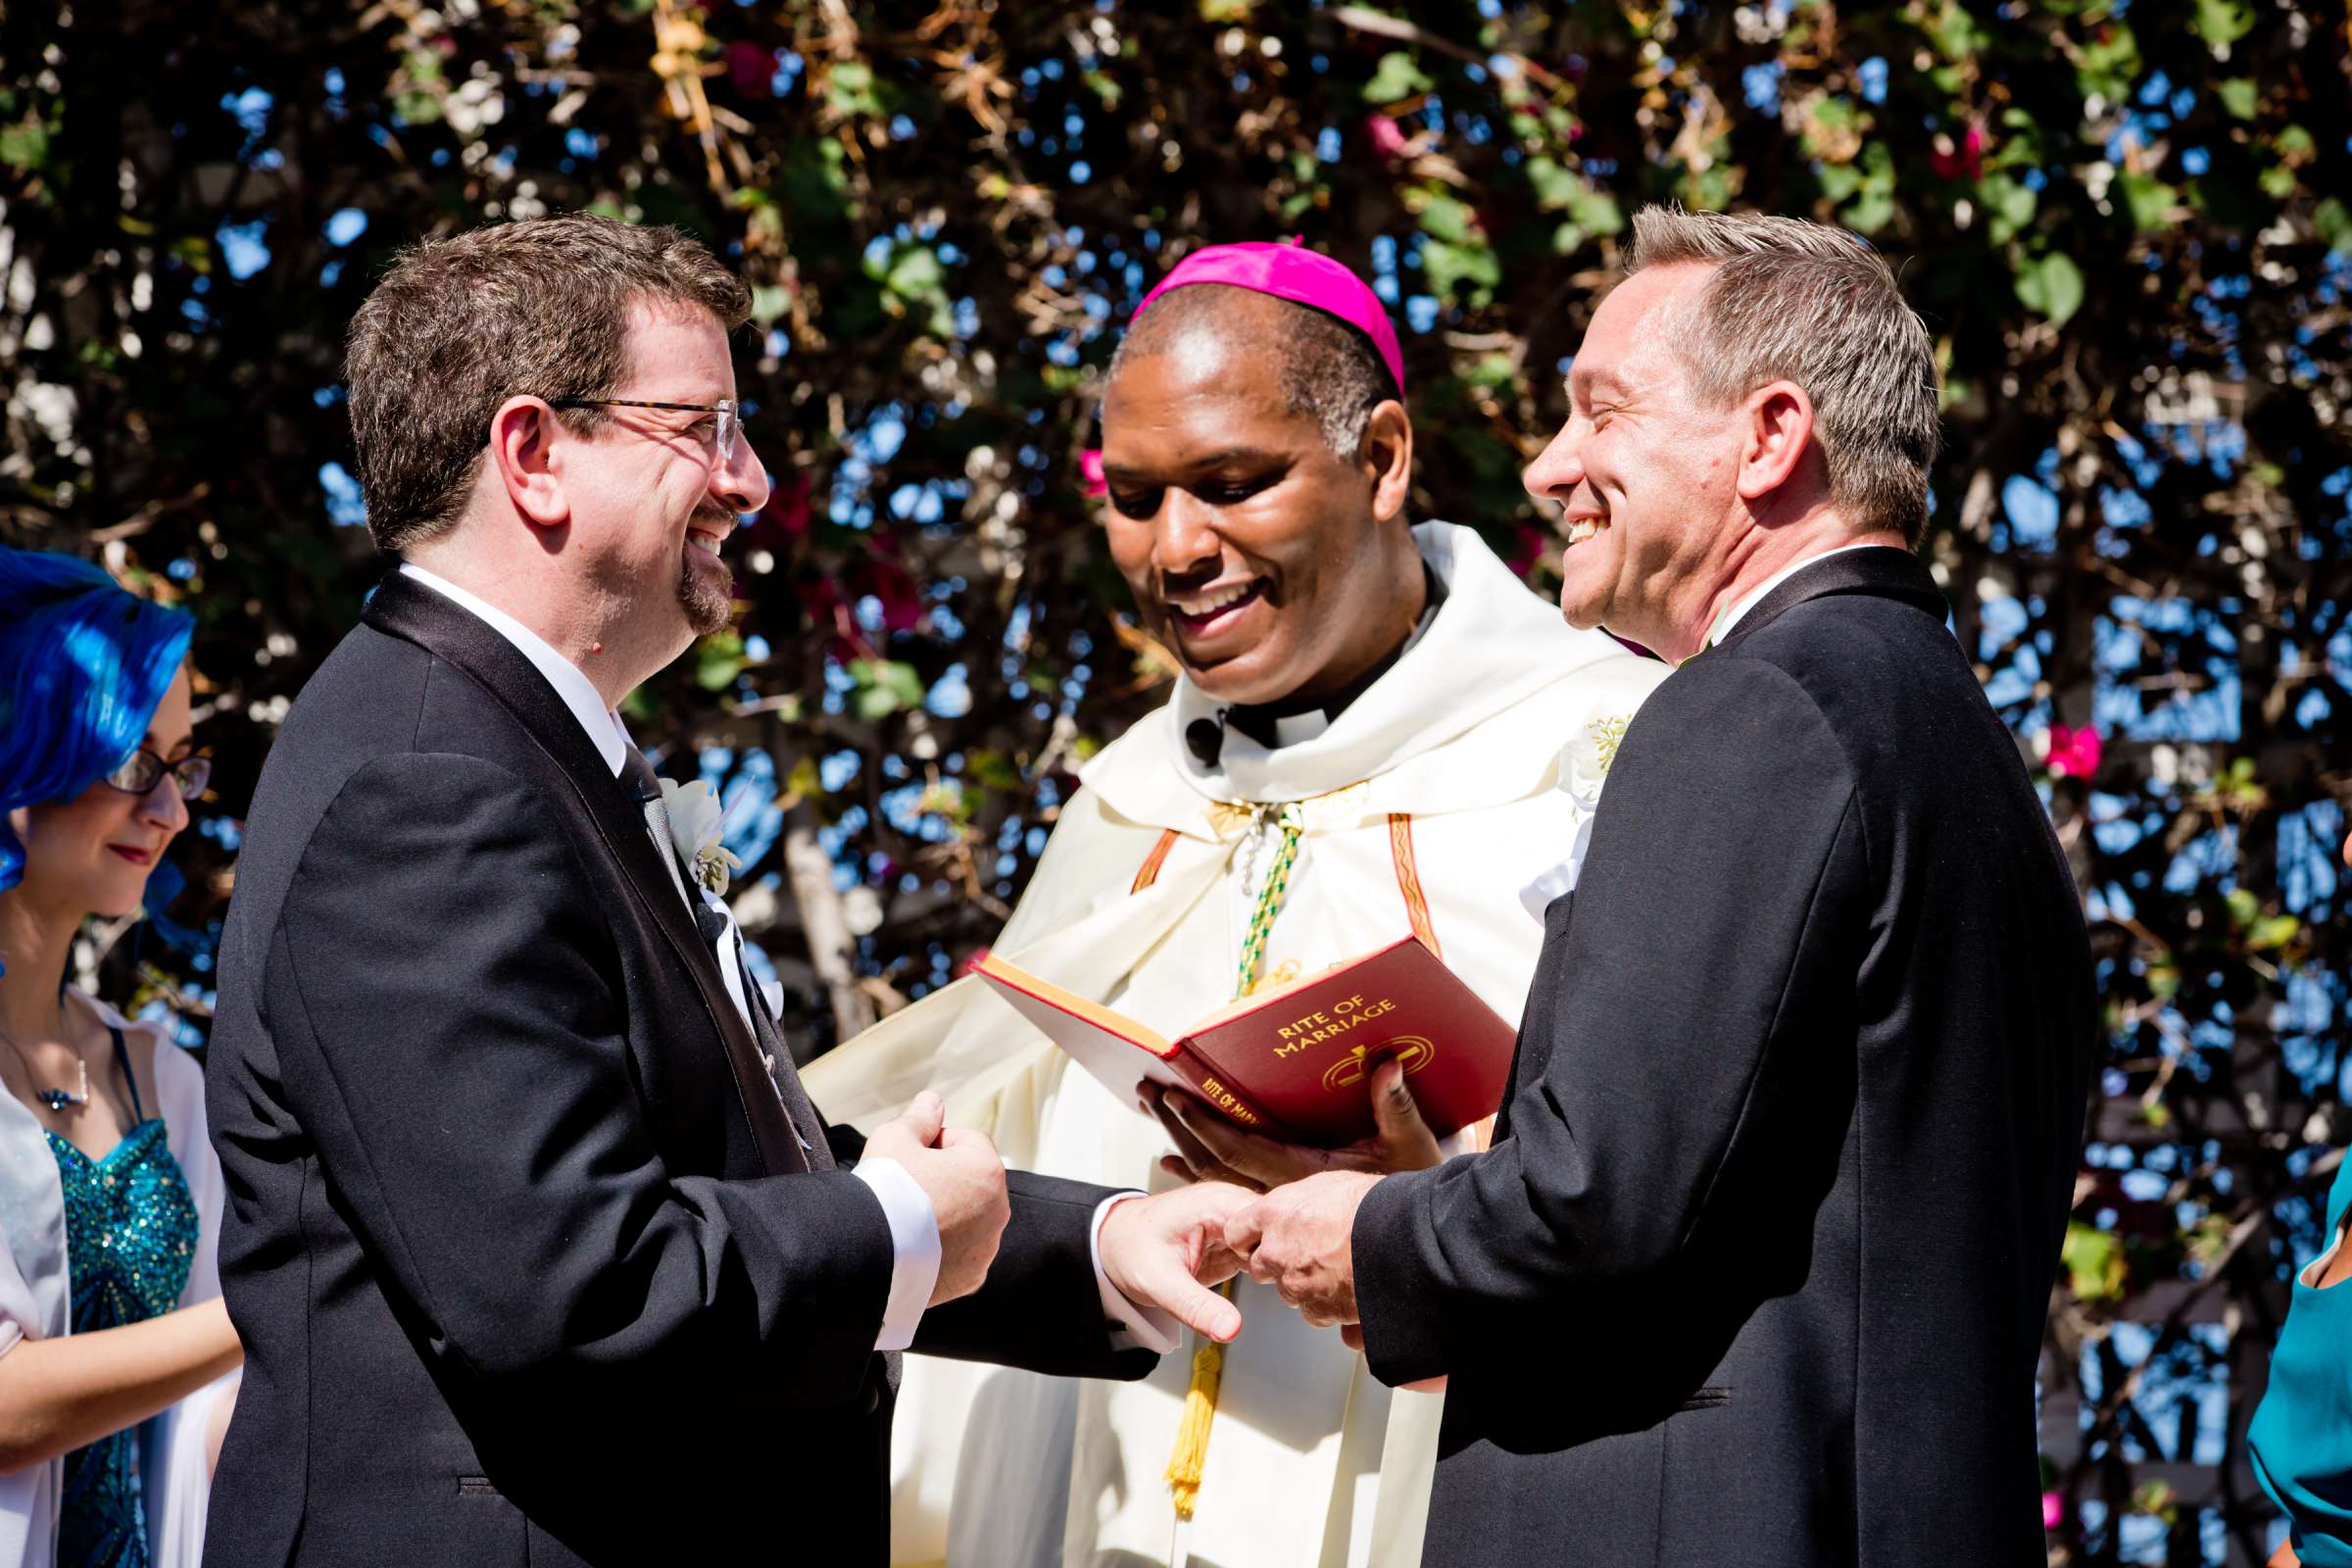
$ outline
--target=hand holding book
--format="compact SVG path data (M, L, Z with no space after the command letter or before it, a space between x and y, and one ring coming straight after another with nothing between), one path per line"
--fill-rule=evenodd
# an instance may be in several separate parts
M1355 1155L1360 1163L1314 1168L1400 1168L1413 1140L1396 1145L1367 1088L1385 1062L1398 1062L1412 1083L1408 1100L1431 1134L1442 1138L1494 1113L1508 1073L1515 1032L1417 939L1408 935L1331 969L1237 1001L1174 1039L991 954L974 967L1004 1000L1103 1084L1124 1099L1140 1100L1149 1088L1191 1095L1182 1109L1211 1112L1258 1140L1244 1147L1271 1160L1268 1146ZM1388 1151L1380 1160L1366 1163L1373 1149Z
M1146 1081L1141 1087L1138 1106L1157 1116L1178 1152L1160 1160L1161 1168L1179 1179L1226 1182L1262 1192L1327 1170L1349 1170L1378 1174L1433 1167L1442 1161L1439 1141L1422 1116L1408 1087L1403 1062L1393 1058L1379 1064L1367 1079L1376 1131L1371 1137L1331 1150L1298 1146L1246 1130L1188 1092Z

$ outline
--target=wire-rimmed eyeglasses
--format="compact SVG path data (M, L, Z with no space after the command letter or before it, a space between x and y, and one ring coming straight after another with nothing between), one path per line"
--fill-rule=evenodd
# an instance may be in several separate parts
M671 402L596 398L565 397L549 399L550 405L557 408L614 407L697 413L715 416L712 434L712 447L720 464L731 464L735 456L741 428L739 406L730 399L711 405L696 405Z

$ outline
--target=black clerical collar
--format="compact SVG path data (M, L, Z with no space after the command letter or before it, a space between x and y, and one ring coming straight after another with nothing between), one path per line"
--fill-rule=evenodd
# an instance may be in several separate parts
M1348 685L1316 705L1309 706L1280 701L1263 705L1232 707L1224 711L1224 722L1270 751L1283 745L1278 722L1319 713L1322 721L1316 733L1336 721L1344 710L1392 669L1400 656L1424 635L1447 597L1447 587L1426 561L1422 561L1426 606L1409 634Z

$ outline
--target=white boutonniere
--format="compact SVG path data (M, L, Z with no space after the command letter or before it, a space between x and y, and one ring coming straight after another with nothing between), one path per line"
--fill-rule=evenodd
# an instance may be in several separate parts
M1630 715L1620 714L1589 722L1579 736L1562 750L1560 787L1587 812L1596 809L1607 775L1630 725Z
M1576 888L1607 776L1630 724L1631 714L1615 714L1589 722L1561 751L1557 788L1573 802L1574 832L1566 859L1545 870L1521 889L1522 906L1541 922L1547 905Z
M732 872L741 868L740 859L720 843L722 809L716 792L707 780L697 779L684 785L663 777L660 782L673 845L696 884L711 893L724 895Z

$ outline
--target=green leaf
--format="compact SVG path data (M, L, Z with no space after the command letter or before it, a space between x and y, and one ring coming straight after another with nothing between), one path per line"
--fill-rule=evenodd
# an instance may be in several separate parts
M2070 1289L2077 1300L2089 1304L2111 1304L2122 1299L2127 1278L2127 1261L2120 1238L2079 1221L2069 1221L2061 1255L2069 1276Z
M2078 266L2064 254L2054 252L2025 263L2016 273L2015 291L2020 302L2055 326L2062 326L2079 310L2085 297L2084 279Z
M2255 116L2258 104L2256 84L2251 78L2240 77L2222 80L2217 89L2220 100L2228 113L2238 120L2252 120Z
M1928 24L1928 31L1946 60L1970 59L1982 53L1988 38L1966 8L1955 0L1946 0L1937 14Z
M2007 173L1987 173L1979 183L1978 196L1987 215L1989 241L1996 246L2005 246L2032 221L2037 209L2038 199L2034 191Z
M1859 124L1860 115L1851 99L1839 96L1824 96L1813 101L1809 107L1814 121L1824 127L1835 128L1850 128Z
M835 111L846 116L872 116L878 114L881 107L871 67L863 61L852 60L835 65L829 74L827 87L828 102Z
M787 801L822 799L825 794L821 782L821 771L815 757L802 756L788 772L782 792Z
M2190 27L2219 54L2252 29L2254 20L2251 8L2240 0L2197 0L2196 14Z
M1583 186L1577 175L1549 157L1539 154L1528 159L1525 165L1526 173L1539 205L1546 209L1565 209L1574 201Z
M1511 355L1495 352L1484 356L1466 370L1463 378L1474 385L1492 390L1509 385L1515 374L1515 367Z
M1431 195L1422 206L1418 215L1423 230L1437 240L1458 245L1475 242L1475 213L1468 205L1448 195Z
M28 172L38 168L44 161L49 141L48 126L37 121L30 121L0 129L0 161L21 172Z
M2099 34L2083 44L2077 55L2078 87L2086 96L2097 94L2115 102L2126 99L2140 71L2140 56L2132 30L2121 22L2112 21L2102 25Z
M987 789L1012 793L1021 790L1025 782L1017 768L1002 753L982 747L965 753L965 772L970 779Z
M1683 198L1693 211L1720 212L1727 210L1738 192L1741 170L1727 159L1719 158L1705 169L1686 178L1683 185Z
M2143 174L2126 172L2117 182L2128 204L2135 229L2144 233L2170 227L2179 204L2179 194L2172 185Z
M1862 169L1850 164L1825 166L1819 172L1819 182L1823 194L1833 205L1840 205L1855 193L1863 181L1864 175Z
M858 660L852 662L848 670L857 687L852 700L853 710L859 719L872 722L901 710L919 707L925 695L921 678L911 664L894 661Z
M1619 205L1614 196L1605 191L1593 189L1580 183L1570 201L1569 211L1575 222L1595 234L1614 235L1624 230L1625 221Z
M2300 931L2300 922L2296 916L2284 913L2258 918L2247 927L2246 946L2255 951L2273 951L2283 948L2293 941Z
M2340 254L2352 254L2352 212L2340 198L2330 196L2319 203L2313 214L2313 229L2328 243L2331 251Z
M1431 239L1422 250L1423 268L1433 292L1443 297L1454 297L1474 306L1486 304L1501 278L1500 265L1494 252L1483 244L1461 245Z
M946 271L936 253L927 246L909 245L900 250L890 263L883 283L891 292L909 299L923 298L938 291L945 280Z
M1875 234L1891 220L1895 210L1895 203L1891 192L1875 186L1866 191L1849 206L1841 210L1840 219L1849 227L1863 234Z
M1433 79L1423 73L1410 55L1400 51L1392 51L1382 57L1371 79L1362 88L1362 99L1368 104L1385 105L1427 92L1434 86Z
M705 638L697 645L695 677L697 684L707 691L717 692L731 686L740 674L744 663L742 639L738 633L730 630L719 632Z

